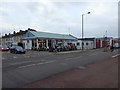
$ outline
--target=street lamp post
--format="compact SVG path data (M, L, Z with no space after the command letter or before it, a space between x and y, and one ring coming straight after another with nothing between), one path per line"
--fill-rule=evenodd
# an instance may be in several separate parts
M104 43L104 53L106 51L105 46L106 48L106 40L105 35L103 35Z
M84 36L83 29L83 16L87 14L91 14L90 13L89 11L88 13L82 14L82 51L83 49L83 34Z
M106 46L105 44L106 50L107 51L108 42L106 41L108 41L107 38L107 29L106 31L106 35L105 42Z

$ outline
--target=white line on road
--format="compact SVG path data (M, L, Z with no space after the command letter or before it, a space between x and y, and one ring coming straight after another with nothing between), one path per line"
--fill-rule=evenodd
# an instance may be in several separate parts
M25 58L29 58L31 56L24 56Z
M38 63L35 65L40 65L45 63Z
M46 63L50 63L55 62L55 60L53 61L43 62Z
M120 56L120 54L117 54L113 56L111 57L114 58Z
M22 61L24 62L20 62L9 64L11 65L15 65L27 63L32 62L34 61ZM43 59L41 60L37 60L33 62L35 62L38 61L36 62L41 61L46 61Z
M86 69L86 67L84 66L79 66L78 69Z
M13 58L19 58L15 56L14 56Z
M87 55L89 56L93 56L99 54L97 53L93 53L91 54Z
M83 56L78 56L80 57L75 57L67 58L64 60L72 60L81 58Z
M29 64L31 65L27 65L18 67L19 68L23 68L33 66L37 65L35 64Z
M29 67L37 65L46 64L51 63L56 61L49 61L47 62L34 64L31 64L23 66L18 67L18 68L22 68Z
M62 52L58 52L59 54L63 54L70 53L81 52L81 50L76 50L78 51L70 51ZM86 51L85 49L84 51Z
M34 62L32 61L26 61L22 62L12 63L11 65L23 64L23 63Z
M72 58L67 58L64 60L70 60L74 58Z

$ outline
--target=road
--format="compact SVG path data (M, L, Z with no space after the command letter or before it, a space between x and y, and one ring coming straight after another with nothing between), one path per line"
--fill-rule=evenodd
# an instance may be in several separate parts
M117 90L118 86L118 60L117 58L114 58L106 60L93 64L88 65L84 67L82 67L71 69L67 71L51 76L42 80L41 80L34 82L33 82L22 87L23 88L116 88Z
M3 72L2 74L3 88L14 88L19 87L19 88L26 84L28 84L35 81L47 78L48 77L64 71L74 68L84 66L101 61L106 59L110 59L118 56L119 55L117 50L113 52L107 51L109 52L103 52L103 50L90 50L88 51L83 51L68 53L55 53L45 52L29 51L25 54L10 54L9 52L5 53L2 54L2 68Z

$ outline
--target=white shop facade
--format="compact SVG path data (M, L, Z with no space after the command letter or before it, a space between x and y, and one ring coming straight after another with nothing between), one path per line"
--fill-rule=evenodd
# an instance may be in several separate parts
M65 46L70 43L72 43L76 45L77 41L77 38L71 35L62 34L58 34L45 32L30 31L29 31L24 35L22 40L25 46L25 49L40 48L44 46L48 48L48 49L52 47L55 47L56 44L60 44L64 46Z
M83 49L92 49L96 48L96 39L94 38L82 38L84 39L80 38L79 38L77 42L77 49L82 49L82 42L83 44Z

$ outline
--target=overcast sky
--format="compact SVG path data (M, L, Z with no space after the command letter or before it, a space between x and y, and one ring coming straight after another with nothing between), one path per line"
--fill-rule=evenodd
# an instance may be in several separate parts
M2 31L2 34L9 33L13 33L13 31L25 30L29 28L35 29L38 31L48 32L64 34L71 34L77 37L81 37L82 15L88 12L92 12L89 14L84 15L84 37L103 37L103 35L106 35L106 31L107 29L107 34L108 36L117 37L118 35L118 2L114 0L102 0L101 2L95 1L79 1L70 1L49 1L43 0L39 1L33 0L30 2L26 1L28 0L23 0L19 1L15 0L10 1L2 0L0 3L0 31Z

